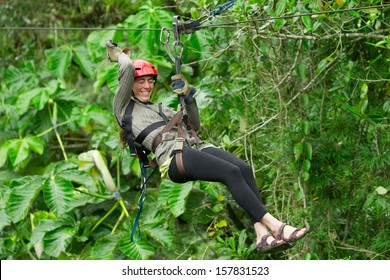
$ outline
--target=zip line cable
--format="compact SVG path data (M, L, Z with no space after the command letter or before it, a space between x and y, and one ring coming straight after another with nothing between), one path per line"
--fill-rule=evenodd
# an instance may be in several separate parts
M352 11L357 11L369 9L383 9L387 7L390 7L390 4L384 4L380 5L360 7L330 11L316 12L300 14L283 16L257 19L242 21L233 22L227 23L215 24L207 25L200 28L222 27L226 27L230 25L235 25L249 23L255 22L270 21L295 18L308 16L313 17L311 16L324 15L338 13L342 13Z
M390 4L381 4L383 5L366 6L330 11L316 12L284 16L263 18L243 21L232 22L217 24L212 24L199 27L202 28L207 28L226 27L234 25L265 21L272 21L282 19L288 19L302 17L311 16L309 17L338 13L342 13L352 11L356 11L372 9L383 9L390 6ZM89 31L109 30L124 31L161 31L161 28L115 28L109 27L105 28L101 27L74 27L76 28L68 27L0 27L0 31L3 30L51 30L55 31L62 30L66 31L70 30ZM209 16L205 21L209 20L214 18L214 16ZM172 31L171 29L167 31Z

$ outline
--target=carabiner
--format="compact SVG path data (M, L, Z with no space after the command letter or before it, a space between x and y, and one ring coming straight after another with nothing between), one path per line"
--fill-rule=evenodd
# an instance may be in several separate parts
M169 43L170 35L169 29L165 27L164 26L161 30L160 35L160 42L164 45ZM163 36L164 30L167 34L166 41L163 41Z

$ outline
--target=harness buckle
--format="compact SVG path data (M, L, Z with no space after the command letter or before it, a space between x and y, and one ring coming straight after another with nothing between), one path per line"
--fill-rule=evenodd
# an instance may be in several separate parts
M184 150L183 149L185 139L182 137L176 137L175 139L174 152L180 151Z

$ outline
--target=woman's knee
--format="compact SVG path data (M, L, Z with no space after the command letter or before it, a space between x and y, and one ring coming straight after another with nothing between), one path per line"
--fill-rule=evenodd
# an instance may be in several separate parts
M246 163L245 163L240 166L240 168L242 173L244 177L253 178L254 176L253 172L253 168L249 165Z

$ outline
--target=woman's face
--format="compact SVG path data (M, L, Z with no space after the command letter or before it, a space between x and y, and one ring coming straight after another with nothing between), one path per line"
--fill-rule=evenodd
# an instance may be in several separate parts
M133 92L136 98L142 102L148 102L150 99L152 92L154 88L155 81L154 77L151 75L149 76L144 76L135 78L133 86Z

